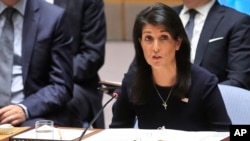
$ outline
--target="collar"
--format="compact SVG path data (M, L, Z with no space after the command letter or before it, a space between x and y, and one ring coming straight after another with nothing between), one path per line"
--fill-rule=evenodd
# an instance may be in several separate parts
M20 0L18 3L13 6L13 8L14 8L22 15L24 15L26 6L27 0ZM8 5L5 5L1 0L0 2L0 13L2 13L5 9L7 6Z
M214 4L216 0L212 0L206 4L199 7L195 8L196 11L203 16L206 16ZM184 9L182 9L180 14L188 14L188 10L189 10L184 4L183 8Z

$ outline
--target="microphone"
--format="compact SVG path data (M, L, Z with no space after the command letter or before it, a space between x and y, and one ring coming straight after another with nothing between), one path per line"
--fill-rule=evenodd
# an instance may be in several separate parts
M98 112L92 120L87 127L86 129L85 127L85 129L81 135L78 141L81 141L82 137L84 136L87 131L92 125L100 115L103 111L104 109L107 105L108 104L115 98L118 98L118 93L116 92L114 92L112 96L103 106Z

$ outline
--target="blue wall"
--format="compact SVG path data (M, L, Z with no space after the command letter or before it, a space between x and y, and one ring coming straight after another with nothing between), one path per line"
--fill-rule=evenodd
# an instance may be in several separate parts
M250 0L218 0L220 4L221 3L223 5L225 5L229 7L231 7L237 10L247 14L250 15Z

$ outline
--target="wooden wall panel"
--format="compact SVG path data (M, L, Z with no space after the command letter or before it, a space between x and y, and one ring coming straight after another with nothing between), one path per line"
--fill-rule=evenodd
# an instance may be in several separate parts
M161 0L155 1L157 0L104 0L105 4L105 11L107 23L107 38L108 40L112 40L125 41L132 40L132 30L134 21L137 14L143 9L147 6L148 6L157 2L161 2L166 4L170 6L174 6L182 3L182 1L180 0Z

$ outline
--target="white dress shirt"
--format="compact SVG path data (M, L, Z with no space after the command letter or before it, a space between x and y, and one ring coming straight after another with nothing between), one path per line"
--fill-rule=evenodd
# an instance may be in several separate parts
M191 62L194 62L196 51L200 35L202 30L207 16L211 8L215 2L215 0L211 0L211 1L204 5L196 8L194 9L198 12L197 13L195 17L194 23L194 27L192 39L190 42L191 44ZM181 11L179 15L181 19L184 26L186 26L187 23L189 19L189 15L188 11L189 9L184 5L182 10Z
M18 12L15 13L12 18L13 18L14 30L14 54L20 57L21 59L22 55L22 38L23 24L21 24L19 23L23 23L23 18L25 10L26 4L26 0L22 0L13 6ZM14 64L13 66L12 73L12 77L11 96L11 103L17 104L21 102L24 98L23 87L22 68L21 64ZM2 13L5 9L7 7L1 0L0 2L0 13ZM1 16L0 25L0 33L2 33L3 23L4 25L5 20L3 16Z

